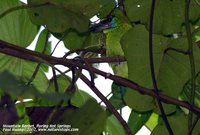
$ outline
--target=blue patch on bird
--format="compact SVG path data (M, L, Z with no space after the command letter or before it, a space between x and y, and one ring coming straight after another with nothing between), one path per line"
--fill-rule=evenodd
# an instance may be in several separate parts
M114 28L117 26L117 22L115 18L112 16L111 16L107 17L107 18L103 20L98 23L92 24L90 27L90 31L93 32L102 32L102 31L107 29Z

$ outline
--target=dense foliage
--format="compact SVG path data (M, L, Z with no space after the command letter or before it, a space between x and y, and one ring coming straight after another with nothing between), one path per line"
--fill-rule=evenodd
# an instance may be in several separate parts
M200 51L199 47L200 35L200 0L118 0L118 3L114 0L28 0L28 4L24 4L18 0L0 0L0 100L0 120L1 132L4 132L3 125L22 124L32 125L43 124L67 124L80 130L77 132L59 132L55 134L84 135L116 135L135 134L144 124L152 131L151 135L165 135L169 134L180 135L192 134L195 135L200 135L200 125L198 122L200 111L200 78L199 74L200 70ZM107 100L95 86L94 80L97 74L113 80L111 97ZM52 43L47 40L52 35L64 43L69 52L61 58L52 57L53 52ZM83 80L106 105L106 107L101 106L93 97L76 86L76 82L79 78ZM125 107L129 106L132 110L127 124L121 117L117 111ZM109 63L110 67L113 69L114 75L96 69L101 62ZM26 49L38 34L39 35L34 52L30 51ZM61 65L68 67L67 72L62 72L54 66ZM90 72L90 77L88 80L82 73L83 68ZM48 80L45 73L51 70L54 76ZM67 56L76 52L78 56L72 59ZM100 19L94 22L89 20L95 15ZM66 76L66 73L71 71L72 77ZM29 102L23 102L24 99L33 99ZM51 134L48 132L39 132L39 134ZM17 132L6 132L8 134L12 134Z

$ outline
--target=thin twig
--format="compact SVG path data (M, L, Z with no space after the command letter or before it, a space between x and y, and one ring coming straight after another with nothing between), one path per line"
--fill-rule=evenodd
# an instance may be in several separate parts
M53 54L55 51L60 42L64 39L67 34L67 32L65 33L64 34L56 44L53 50L50 55L54 55Z
M120 110L120 115L123 115L122 112L123 114L122 109L121 107L120 109L119 112Z
M193 35L199 32L200 31L200 27L199 27L195 29L194 29L192 33L192 35Z
M88 67L87 67L81 63L75 63L71 60L67 59L59 58L42 54L41 53L26 49L13 44L8 43L4 41L0 40L0 52L8 55L27 60L39 63L43 63L51 66L56 65L63 65L67 67L69 67L73 66L87 70L88 70ZM139 92L139 93L151 96L155 98L157 98L158 96L153 90L153 89L146 88L132 81L125 78L110 74L94 68L92 67L93 72L106 78L113 80L114 82L119 84L130 88ZM198 116L200 116L200 108L197 107L185 101L181 101L163 94L159 93L159 97L162 102L164 102L170 104L177 105L186 108L191 111L195 113Z
M56 72L54 68L52 68L53 78L54 85L55 89L55 92L58 93L59 92L59 88L57 80Z
M68 69L67 70L63 72L65 74L71 71L72 70Z
M125 16L127 16L126 10L125 9L124 0L119 0L118 6L119 4L120 9Z
M111 91L109 94L104 97L108 98L112 93ZM103 101L102 100L99 102L100 105Z
M155 6L156 0L152 0L151 10L150 15L150 19L149 34L149 51L150 65L151 75L154 88L155 94L157 95L157 99L156 97L158 104L159 108L164 122L168 131L170 135L173 135L173 132L169 123L163 107L158 93L159 93L158 86L157 88L157 83L155 73L154 63L153 56L153 21Z
M198 0L194 0L197 5L200 6L200 2Z
M75 91L75 84L79 78L80 74L81 74L82 70L81 68L77 69L77 67L71 67L72 75L72 81L65 91L66 92L69 94L73 94Z
M192 37L190 25L189 18L189 14L190 0L185 0L185 26L187 35L188 45L189 59L190 63L191 75L191 83L192 87L191 89L191 93L190 100L189 98L191 104L194 105L195 91L195 64L194 60L193 47ZM192 125L193 118L193 114L190 110L189 112L188 123L188 128L189 130ZM191 132L192 134L192 131Z
M26 85L28 85L28 86L32 83L36 76L40 68L41 63L38 63L31 77L27 83Z
M164 53L167 53L169 51L173 51L186 55L188 55L190 53L187 51L175 48L168 47L170 48L166 48L164 51Z
M32 75L27 84L28 85L30 85L32 83L36 76L40 68L41 64L42 63L38 63ZM47 31L45 39L44 47L42 51L42 54L44 54L47 48L49 35L49 32Z
M197 123L198 123L199 117L196 117L196 118L193 123L189 130L188 131L188 135L192 135L192 132Z
M84 82L88 85L93 92L104 102L108 109L119 121L124 128L125 131L127 135L132 135L131 131L127 123L126 122L114 107L109 101L96 87L91 85L91 82L86 78L88 77L86 77L82 74L80 77L83 81Z

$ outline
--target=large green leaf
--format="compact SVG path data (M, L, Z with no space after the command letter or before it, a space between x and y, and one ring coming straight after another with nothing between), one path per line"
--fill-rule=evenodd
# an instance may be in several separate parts
M25 9L17 11L14 11L6 16L2 17L0 21L0 30L1 28L0 35L0 39L20 46L23 47L27 47L32 41L36 35L37 31L37 26L33 25L29 19L28 13ZM26 82L29 80L36 66L37 65L30 62L26 62L22 60L8 56L1 54L0 57L0 71L2 72L5 70L7 70L17 77ZM41 92L43 92L46 90L48 81L46 77L43 72L39 71L37 78L33 81L33 85ZM8 1L6 0L1 0L0 3L0 11L1 13L6 10L16 6L20 6L21 5L19 1L17 0Z
M154 20L154 28L153 32L156 33L161 33L166 35L180 32L182 31L182 27L184 23L185 9L185 1L181 0L175 0L173 1L167 0L163 1L158 1L156 2ZM144 24L147 24L147 27L149 27L149 18L150 14L151 1L145 0L126 0L124 4L128 16L131 21L137 22L139 21ZM190 21L193 22L200 18L200 12L199 7L194 0L191 1L190 10Z
M84 47L84 44L83 44L87 36L88 35L77 33L79 32L74 31L70 31L70 33L69 31L63 40L64 44L67 49L72 50L82 48Z
M129 117L128 124L131 129L131 130L133 134L136 134L147 121L148 120L152 113L153 112L139 113L137 112L132 110L132 111Z
M69 29L75 29L80 32L86 32L88 29L89 23L89 19L85 16L80 13L77 13L73 12L62 6L61 6L59 1L53 1L51 2L47 0L39 1L41 0L29 0L28 3L30 5L36 5L43 4L47 2L52 3L45 6L41 6L36 8L31 8L29 14L32 21L34 23L38 25L44 25L52 32L63 32Z
M88 34L89 33L83 33L85 34L78 33L75 31L70 31L63 40L66 47L67 48L71 50L76 49L84 48L89 47L93 47L91 46L98 48L98 47L102 47L105 43L105 37L104 33L100 32L101 33L94 33L92 32Z
M190 72L190 64L188 55L185 55L181 53L177 53L176 51L172 51L168 50L163 56L163 59L162 64L160 67L160 73L157 75L158 81L159 86L163 93L164 93L173 97L177 98L177 97L180 93L182 90L184 85L190 78L191 77ZM179 39L170 40L169 45L166 47L182 50L187 50L188 47L187 42L187 38L177 38ZM196 70L196 75L199 71L200 67L199 63L200 57L200 51L197 45L195 44L193 44L194 49L194 53ZM169 82L167 85L167 81ZM165 80L162 79L165 78Z
M128 71L127 62L122 62L115 64L111 64L111 66L116 76L117 75L123 77L128 78Z
M108 135L125 135L125 132L122 126L119 122L114 115L112 115L108 117L106 122L105 129L105 134Z
M127 60L128 68L128 78L143 86L150 87L152 86L151 79L149 62L148 47L148 33L142 25L140 25L131 29L126 33L124 35L121 40L122 49L123 49L125 56ZM152 109L153 107L153 98L145 95L142 95L135 91L130 89L128 89L126 94L124 98L128 106L139 111L148 111ZM155 61L160 62L161 60L163 51L165 46L162 44L166 43L166 39L160 36L156 36L154 42L155 46L156 45L155 49L157 58L159 58ZM155 66L158 67L158 65Z
M15 11L0 19L0 29L1 27L0 35L0 39L20 46L23 47L27 47L32 41L36 35L37 31L37 27L31 23L28 16L27 11L23 9L24 10ZM36 66L36 64L31 63L15 58L1 54L0 57L0 71L2 72L5 70L7 70L17 77L26 82L29 80ZM38 78L33 81L33 85L41 92L45 91L47 87L47 79L43 72L39 71L37 77ZM0 3L0 11L1 13L6 10L13 7L21 5L18 0L7 1L5 0L1 0ZM41 80L41 78L43 80L43 84Z
M62 100L64 101L68 101L70 97L65 94L55 93L47 93L49 92L44 93L40 92L34 85L28 86L24 80L20 78L18 78L9 72L7 71L5 71L0 73L0 89L4 91L4 93L7 93L13 97L14 99L23 100L23 98L28 99L26 98L36 99L43 100L41 101L47 102L52 105L53 104L59 104ZM38 100L34 101L36 103L37 101ZM11 85L8 85L9 84Z
M159 35L153 35L153 49L155 72L159 90L163 93L167 95L172 97L177 98L182 90L183 86L187 81L190 77L190 64L188 55L183 54L172 50L165 51L166 48L173 48L181 50L187 50L187 38L169 39L165 38ZM148 32L141 24L128 31L122 38L121 43L127 60L128 66L128 75L130 79L139 84L148 88L152 88L152 83L150 69L149 59L148 36ZM139 111L147 111L153 109L153 102L151 97L142 95L135 91L128 89L128 90L124 98L126 102L130 107ZM199 54L200 56L199 48L194 44L196 69L199 70Z
M168 117L168 120L173 131L174 135L187 135L188 131L188 116L186 115L182 112L181 111L177 111L176 114L173 115ZM160 120L159 124L158 124L152 132L151 135L167 135L169 134L167 129L165 125L163 120ZM198 122L194 129L192 135L199 135L200 133L200 125Z
M105 123L106 123L106 117L107 119L106 111L101 108L97 102L93 100L88 100L81 108L76 111L70 112L66 112L63 116L61 121L63 121L66 125L66 123L72 125L72 127L77 128L79 128L79 131L77 132L73 132L73 135L98 135L103 131ZM60 121L59 124L61 124Z
M71 104L77 107L80 107L84 105L89 99L93 99L93 97L84 91L80 90L76 90L72 97L71 98Z
M147 128L151 131L155 128L158 123L159 115L155 114L157 113L152 113L149 119L146 123L147 124L145 124Z
M59 76L56 76L56 79L58 87L58 92L60 93L64 93L67 89L69 86L71 82L71 79L69 77L61 75L57 75ZM48 88L49 92L55 92L55 89L54 78L51 78L50 81L50 83Z
M112 93L113 95L112 96L109 100L111 103L117 110L123 108L125 106L126 106L123 100L123 96L125 95L126 91L126 87L118 85L119 84L113 83L112 86Z
M43 4L48 2L49 4L48 5L35 8L31 8L29 14L30 12L30 17L33 22L34 23L40 25L45 25L50 31L55 32L64 32L67 30L71 29L71 28L76 30L79 32L84 32L88 31L89 25L89 19L98 12L101 7L101 5L98 0L88 0L80 1L70 0L66 1L60 0L29 0L27 4L32 5Z
M127 91L126 95L124 96L124 100L127 105L131 108L137 111L142 111L140 112L148 111L153 109L153 101L152 97L146 96L147 95L142 95L137 92L136 92L133 90L128 88Z
M126 0L125 2L124 0L124 4L126 11L127 15L131 21L136 22L140 21L142 23L146 23L148 22L149 14L150 9L151 1L147 0Z
M170 104L162 103L163 108L164 108L166 116L167 115L169 115L175 112L177 107L176 105ZM154 106L154 109L153 110L156 114L161 115L160 109L157 101L156 100L155 98L155 102L156 102Z
M108 14L110 14L112 10L116 7L116 1L114 0L100 0L100 1L102 5L102 7L99 11L98 16L100 18L104 18L108 16Z
M7 70L12 74L21 80L22 80L27 83L31 77L33 73L35 70L37 64L35 63L29 62L16 58L10 56L2 55L1 53L0 58L0 72ZM35 86L37 90L43 93L45 92L48 86L48 82L47 78L42 70L40 69L37 74L31 85L34 85L34 88Z
M17 45L23 47L27 47L33 40L37 33L37 27L31 23L27 11L24 9L20 9L22 10L14 11L0 19L0 40L3 40ZM16 6L20 6L21 5L19 1L20 0L1 0L0 3L0 14L6 10Z
M30 98L31 97L33 93L37 93L33 87L30 87L25 84L25 82L21 81L14 76L10 73L7 71L5 71L0 73L0 88L6 93L8 93L12 95L17 95L15 96L20 97L22 96ZM8 85L9 84L11 85Z
M101 0L87 0L81 1L69 0L65 1L61 0L43 0L43 1L52 3L53 4L57 6L63 7L66 8L66 9L76 13L79 13L87 17L88 18L90 18L97 14L99 10L102 6L101 4ZM38 1L40 0L36 0Z
M116 2L113 0L87 0L81 1L69 0L65 1L61 0L43 0L41 1L45 3L46 2L47 2L51 4L62 8L64 7L66 9L75 13L81 14L85 16L89 19L95 15L99 14L102 18L106 17L115 6ZM30 0L38 3L42 0L39 0Z

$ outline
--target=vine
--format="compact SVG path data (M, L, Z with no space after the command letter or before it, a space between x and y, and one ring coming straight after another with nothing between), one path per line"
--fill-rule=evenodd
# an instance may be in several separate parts
M149 37L149 51L150 67L152 80L155 92L156 93L158 98L157 99L158 105L162 115L164 121L170 135L173 135L173 132L169 123L166 115L161 102L159 96L158 92L159 92L156 79L155 74L154 64L153 57L153 22L154 12L156 0L152 0L151 10L150 15L150 22Z

